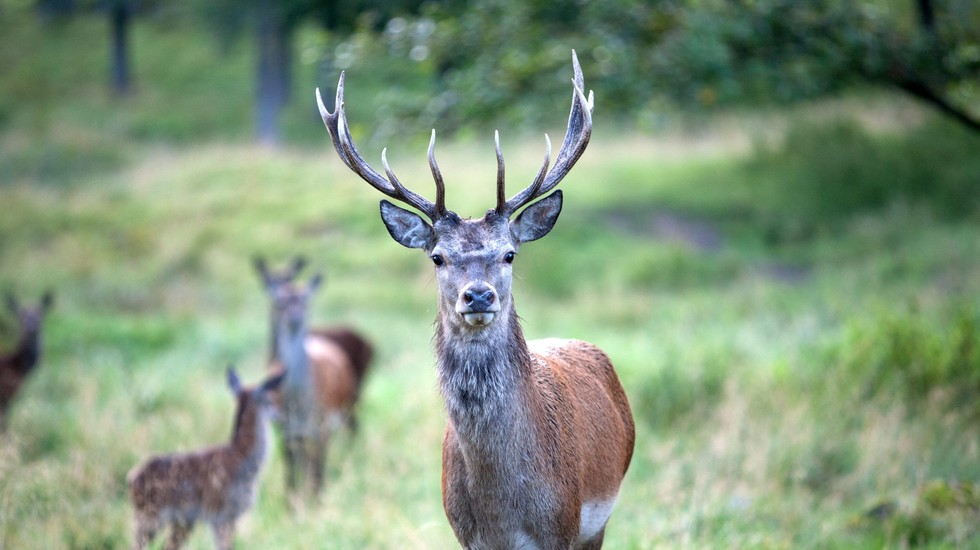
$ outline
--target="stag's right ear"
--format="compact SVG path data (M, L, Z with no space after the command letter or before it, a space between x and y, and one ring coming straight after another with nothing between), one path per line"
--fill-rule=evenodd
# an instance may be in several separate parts
M409 248L428 249L435 239L435 233L432 227L419 216L414 213L396 206L386 200L382 200L380 206L382 219L393 239L404 246Z

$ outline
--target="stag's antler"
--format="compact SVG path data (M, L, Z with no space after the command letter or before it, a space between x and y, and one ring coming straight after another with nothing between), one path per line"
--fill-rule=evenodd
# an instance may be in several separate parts
M509 218L520 208L554 188L567 174L584 152L591 136L592 124L591 116L594 105L594 96L591 90L587 99L584 93L584 78L574 49L572 53L573 67L573 88L572 104L565 137L554 166L548 170L550 160L551 146L550 138L545 134L546 151L542 167L531 185L505 201L504 182L504 165L499 146L499 139L495 137L498 163L497 192L497 213Z
M346 118L343 99L345 74L342 72L338 83L334 113L330 113L323 104L319 89L316 89L316 97L319 110L324 123L331 136L334 146L343 162L354 172L376 189L387 196L412 206L425 214L434 222L446 214L444 199L445 195L443 179L434 158L435 129L432 131L428 153L429 164L436 184L437 198L435 204L404 187L391 170L386 159L386 147L382 152L382 163L387 179L367 164L354 145Z

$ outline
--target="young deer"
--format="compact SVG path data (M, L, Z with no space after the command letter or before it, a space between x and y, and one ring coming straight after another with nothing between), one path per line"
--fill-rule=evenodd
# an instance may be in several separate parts
M344 326L308 327L308 339L315 340L306 345L314 348L320 344L339 346L347 356L355 381L355 392L353 399L356 404L373 357L373 347L359 332ZM281 368L281 362L278 358L279 329L276 320L276 299L280 293L280 289L292 284L306 265L306 259L298 255L283 269L270 269L262 257L254 258L253 263L257 273L270 299L271 306L269 365L275 368ZM355 412L353 409L347 419L350 428L355 432L357 424Z
M275 409L271 393L283 380L282 374L271 377L255 388L242 388L237 374L230 366L227 372L228 385L238 401L231 441L226 445L189 453L155 456L133 469L127 477L135 515L134 548L147 548L161 529L170 526L170 536L165 548L172 550L181 546L197 521L209 522L218 548L227 549L233 548L235 523L256 501L259 474L264 464L269 444L269 425Z
M311 299L321 283L321 276L316 273L304 287L292 282L267 286L272 297L273 307L273 338L275 349L270 369L283 372L284 380L279 392L281 415L280 423L283 436L286 461L287 487L292 497L304 493L309 496L318 494L323 486L325 462L331 434L340 426L348 422L358 396L360 379L355 366L355 357L338 341L320 334L311 335L308 326L308 312ZM364 347L368 345L358 337L353 341ZM365 356L363 350L357 357ZM268 276L267 281L276 280ZM369 346L366 356L370 357Z
M14 349L8 353L0 354L0 430L6 425L6 412L19 391L21 386L36 366L40 357L41 324L46 314L53 304L53 294L49 291L44 293L38 305L34 307L22 307L13 295L8 293L6 299L8 309L16 316L19 327L19 335Z
M591 134L592 93L585 99L581 70L573 51L573 99L566 135L554 167L549 172L550 140L542 168L530 186L509 199L505 198L503 159L497 138L497 205L481 219L464 219L445 208L443 180L434 158L434 130L427 155L437 190L435 204L404 187L391 171L382 150L382 162L387 179L368 166L352 142L344 110L344 75L339 76L335 112L327 112L317 91L318 107L340 158L355 173L384 194L424 213L432 223L383 199L380 214L393 240L407 247L422 249L434 263L439 293L436 339L440 385L449 420L443 442L442 494L446 514L460 544L468 548L599 548L634 447L634 426L627 398L607 356L592 344L574 340L525 341L511 294L512 268L520 244L544 237L554 226L563 202L560 190L532 204L511 222L516 211L554 188L582 155Z

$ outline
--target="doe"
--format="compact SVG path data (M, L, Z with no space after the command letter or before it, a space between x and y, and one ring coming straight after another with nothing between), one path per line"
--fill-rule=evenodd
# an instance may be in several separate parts
M259 475L264 464L270 442L268 433L275 408L271 394L283 380L282 374L268 378L256 388L243 388L235 371L230 366L227 372L227 383L238 401L231 441L225 445L188 453L155 456L133 469L127 477L135 514L134 549L147 548L161 529L171 527L166 549L175 550L183 544L197 521L210 523L217 548L228 549L233 548L235 523L256 501Z
M35 307L22 306L12 294L6 293L6 303L9 310L16 316L19 327L18 339L13 349L7 353L0 354L0 429L5 427L7 411L26 379L37 365L41 352L41 329L42 321L53 304L54 297L52 292L46 291Z
M256 260L256 265L272 301L272 350L270 354L270 370L284 372L284 380L279 392L279 401L281 412L280 425L284 441L287 489L291 498L317 496L324 485L325 462L332 434L343 424L353 425L354 407L359 396L363 375L373 352L370 345L353 331L342 327L313 331L308 327L309 307L313 296L321 284L322 276L316 273L304 286L294 280L303 264L298 258L284 273L271 273L262 260Z
M582 72L573 50L573 97L565 140L550 171L550 140L543 165L531 185L507 200L505 195L503 158L497 137L497 204L480 219L464 219L445 208L443 179L433 156L435 131L430 141L427 157L436 186L435 204L406 188L394 175L382 150L382 162L387 179L368 165L353 144L343 106L344 74L340 75L334 113L329 112L316 92L320 113L342 162L377 190L422 212L432 222L382 199L380 215L393 239L406 247L422 249L434 264L439 295L436 327L437 369L449 419L443 441L442 493L445 512L459 542L466 548L600 548L608 521L633 452L635 432L629 403L608 356L596 346L579 340L525 340L511 295L512 267L521 244L541 238L553 228L562 207L561 190L531 203L555 187L582 155L591 136L593 95L584 96ZM521 208L529 204L514 220L509 219Z
M337 345L349 359L346 363L355 382L355 389L352 399L355 406L359 398L374 355L374 348L361 333L347 326L339 325L330 326L309 326L306 347L315 351L321 346ZM254 267L270 299L271 307L269 358L270 369L282 369L282 362L279 358L279 340L280 330L277 318L278 303L284 293L283 289L293 284L306 264L306 258L297 255L284 269L270 269L264 258L258 256L253 259ZM350 412L347 418L348 427L355 432L357 428L356 408Z

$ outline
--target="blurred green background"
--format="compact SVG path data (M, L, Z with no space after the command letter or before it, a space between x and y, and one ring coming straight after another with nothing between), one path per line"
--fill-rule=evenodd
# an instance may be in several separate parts
M379 353L361 401L361 433L336 437L328 460L329 482L320 501L298 512L286 507L282 459L273 452L257 506L238 526L240 548L448 548L456 544L441 505L439 485L443 417L431 343L436 290L429 261L391 241L377 215L377 194L339 163L314 106L314 86L331 95L341 70L347 70L347 110L357 145L373 165L386 145L393 168L412 189L433 196L425 149L431 127L440 135L436 153L447 182L448 206L464 216L479 216L494 202L493 130L499 128L512 192L532 180L544 151L544 131L557 143L568 115L573 47L596 99L596 126L589 149L564 182L565 209L553 233L524 249L515 269L515 295L528 337L577 337L603 346L615 363L638 420L636 453L607 532L608 548L976 548L980 538L980 7L968 0L814 1L689 0L344 2L3 0L0 8L0 287L31 303L50 287L57 301L44 330L42 362L15 402L0 442L0 548L120 548L131 542L125 473L150 454L199 448L227 439L233 414L222 371L232 361L248 383L264 376L269 305L250 264L257 253L276 265L300 253L327 276L313 312L314 324L350 323L374 341ZM0 319L0 350L12 347L16 332L9 314ZM189 546L211 548L208 530L199 527Z

